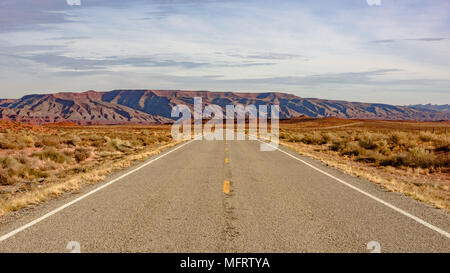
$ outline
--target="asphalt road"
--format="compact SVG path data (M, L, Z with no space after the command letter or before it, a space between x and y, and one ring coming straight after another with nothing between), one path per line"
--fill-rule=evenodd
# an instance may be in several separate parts
M0 225L0 252L70 252L66 248L69 241L79 242L81 252L370 252L366 247L369 242L376 241L382 252L450 252L450 214L398 194L389 192L367 181L347 175L283 148L284 151L261 152L259 141L192 141L151 159L143 165L116 174L103 183L86 188L80 194L72 194L21 213L16 219Z

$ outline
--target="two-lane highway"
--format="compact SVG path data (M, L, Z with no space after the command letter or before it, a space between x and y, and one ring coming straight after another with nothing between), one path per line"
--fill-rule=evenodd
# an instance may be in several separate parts
M30 211L18 219L0 226L0 252L67 252L66 246L69 241L80 242L81 252L368 252L366 244L374 240L380 244L382 252L450 252L450 215L399 194L389 192L369 182L347 175L290 151L261 152L259 141L209 141L203 140L186 143L151 159L137 169L125 171L105 182L78 195L51 202Z

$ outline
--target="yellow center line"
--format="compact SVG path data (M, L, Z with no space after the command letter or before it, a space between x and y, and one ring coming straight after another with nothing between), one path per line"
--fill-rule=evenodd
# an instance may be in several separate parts
M223 193L228 194L229 194L230 190L230 181L226 180L224 180L223 187Z
M226 151L228 151L228 148L223 149Z
M227 156L225 159L225 163L228 164L229 162L229 158Z

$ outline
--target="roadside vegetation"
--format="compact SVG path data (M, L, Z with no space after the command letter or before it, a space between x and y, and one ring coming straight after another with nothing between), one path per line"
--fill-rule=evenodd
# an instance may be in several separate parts
M313 157L353 175L360 176L377 183L392 191L397 191L440 208L450 211L450 123L441 122L429 123L370 121L356 123L339 127L334 126L329 129L316 121L317 128L310 128L304 123L300 122L296 124L282 124L280 134L280 142L302 153Z
M143 160L149 156L175 144L170 134L170 126L99 126L81 127L73 125L65 126L35 126L12 122L0 121L0 216L19 209L42 202L67 192L76 192L84 185L104 180L112 171L119 170L127 167L139 160Z

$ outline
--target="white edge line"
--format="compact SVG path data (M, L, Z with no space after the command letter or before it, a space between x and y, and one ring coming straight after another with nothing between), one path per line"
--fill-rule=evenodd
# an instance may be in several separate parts
M295 159L329 177L353 189L382 204L419 223L435 231L448 238L450 238L450 233L435 226L397 207L377 197L358 188L322 170L287 152L280 149L279 148L258 139L259 142L264 143L271 146L281 152Z
M192 142L193 140L189 141L173 149L134 169L124 174L101 186L67 203L44 215L6 234L0 237L0 242L6 240L38 223L55 214L76 203L97 192L115 183L129 175L136 172L145 167L156 161L177 150Z

